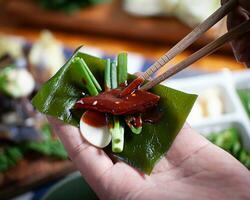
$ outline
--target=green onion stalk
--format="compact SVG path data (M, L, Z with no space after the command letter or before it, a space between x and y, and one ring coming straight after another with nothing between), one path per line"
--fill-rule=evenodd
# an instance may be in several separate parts
M91 96L95 96L98 95L101 90L102 90L101 87L98 82L95 78L94 76L83 59L79 57L75 57L72 61L72 65L76 65L81 66L78 68L82 69L83 73L84 86L85 86Z
M111 116L109 122L109 130L111 134L112 138L112 151L116 153L119 153L123 151L124 143L124 127L121 122L121 121L118 116ZM117 88L118 86L123 80L121 80L121 77L125 77L128 75L125 76L120 74L125 72L127 74L127 71L121 70L121 67L114 62L111 62L108 58L107 63L105 70L105 76L104 74L105 80L105 89L108 90ZM119 53L118 60L118 64L119 62L119 58L120 54Z
M137 117L130 115L129 115L125 117L125 120L127 124L131 131L135 134L140 134L142 130L142 122L141 115L135 116ZM140 121L140 125L139 126L135 126L136 122L136 121Z
M128 74L127 71L127 53L120 53L118 56L117 73L118 71L118 82L119 86L125 83L126 83ZM130 115L125 117L125 120L127 124L133 133L138 134L140 134L142 130L142 126L137 127L132 124L134 123L132 123L135 118L135 117L131 116ZM140 119L137 119L141 121L141 117L140 115L136 117Z

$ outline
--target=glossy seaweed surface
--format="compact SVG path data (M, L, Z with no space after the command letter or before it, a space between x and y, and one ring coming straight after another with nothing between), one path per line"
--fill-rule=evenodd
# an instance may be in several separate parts
M167 152L183 125L197 97L196 95L184 93L161 85L158 85L150 91L160 96L159 106L163 114L161 120L154 124L143 123L142 133L138 135L132 133L128 127L125 128L125 141L123 153L116 154L112 153L109 147L104 149L116 157L131 165L147 174L150 174L156 162ZM67 123L75 126L79 126L79 120L84 110L77 110L73 109L75 102L86 94L87 94L82 77L82 69L71 64L72 58L76 56L83 58L86 63L101 85L103 85L103 77L106 60L98 58L76 51L72 57L52 78L43 85L32 101L37 110L47 115L53 116ZM128 78L132 79L134 78L131 74Z

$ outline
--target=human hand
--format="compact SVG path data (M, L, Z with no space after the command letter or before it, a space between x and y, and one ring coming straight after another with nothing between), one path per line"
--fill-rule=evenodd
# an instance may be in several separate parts
M228 14L227 22L227 26L229 30L240 24L249 19L250 19L250 1L248 0L238 0L239 4L239 6L233 10L233 11ZM239 39L234 40L231 44L233 50L236 58L239 61L243 63L248 67L250 67L250 32L246 33L244 37L240 37ZM222 0L222 4L228 1L229 0Z
M60 122L53 119L51 122L58 135L68 152L70 157L85 179L96 193L100 199L127 199L131 200L136 199L194 199L250 199L250 195L249 191L250 185L250 172L240 163L230 155L221 149L215 146L203 137L187 126L182 129L165 157L161 159L154 169L150 176L142 174L130 166L122 162L113 163L103 150L96 148L85 141L77 128L67 125L62 125Z

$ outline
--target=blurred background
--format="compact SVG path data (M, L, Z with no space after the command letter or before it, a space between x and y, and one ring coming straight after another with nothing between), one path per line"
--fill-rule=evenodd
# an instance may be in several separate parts
M0 199L17 199L21 200L40 199L48 192L46 199L81 198L96 199L96 197L76 172L63 147L48 123L45 117L36 112L30 104L30 100L43 82L47 80L64 64L77 46L84 45L86 53L105 58L109 57L114 58L118 52L127 51L129 56L129 72L133 73L146 70L154 61L167 51L220 6L220 0L145 0L0 0ZM241 64L236 62L228 44L217 52L199 61L163 84L185 91L200 95L188 119L189 124L214 143L229 152L250 169L250 83L250 72ZM227 31L224 19L207 32L202 38L168 64L165 69L184 59L189 55ZM157 73L163 73L164 68Z

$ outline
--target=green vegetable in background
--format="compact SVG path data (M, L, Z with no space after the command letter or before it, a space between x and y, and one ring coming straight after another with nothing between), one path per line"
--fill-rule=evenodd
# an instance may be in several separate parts
M8 148L7 148L5 152L8 157L8 164L10 167L15 166L17 162L21 160L23 157L23 153L21 149L17 147L10 147Z
M250 170L250 154L246 151L243 149L242 149L239 156L239 161L243 164Z
M27 141L24 146L25 150L28 151L33 151L39 153L43 155L50 156L61 159L67 159L67 153L64 148L62 144L59 140L52 138L52 131L50 126L48 125L44 125L41 130L43 135L46 136L45 139L39 142L40 141Z
M238 90L237 91L237 92L245 109L250 119L250 89L240 89Z
M12 146L8 147L0 152L0 172L3 172L16 165L23 157L23 151L17 144L16 146Z
M0 172L6 171L9 167L8 163L8 159L4 152L1 152L0 155Z
M244 148L239 134L237 129L235 128L229 128L225 130L217 133L213 133L209 134L207 138L213 143L231 154L232 155L237 159L244 165L249 169L250 169L250 153L247 152Z
M196 95L187 94L161 85L157 85L150 91L160 96L159 106L163 114L161 120L154 124L144 124L141 134L137 135L132 133L129 127L125 126L125 139L123 152L112 155L118 158L148 174L150 174L155 164L166 152L170 147L178 133L182 127L197 97ZM104 69L108 61L76 51L70 60L48 81L42 86L40 90L32 100L33 105L35 106L37 110L45 114L53 116L71 125L79 126L79 121L84 110L74 110L73 108L76 101L83 97L82 92L87 93L87 91L81 81L83 76L81 69L74 65L72 65L72 59L75 57L79 57L83 59L99 83L103 83L104 75ZM136 76L128 75L129 82L133 80ZM110 146L104 150L112 152Z
M108 0L38 0L39 4L45 8L47 9L54 10L64 11L70 13L84 7L101 3L108 2Z
M15 87L11 87L10 89L9 85L11 84L9 81L9 77L14 70L15 70L15 66L12 65L8 66L7 66L0 70L0 91L9 96L16 96L11 94L16 92L12 90L15 90Z
M214 145L215 144L220 147L227 151L231 151L233 148L235 143L239 141L239 137L236 129L235 128L232 128L228 129L224 131L218 135L216 135L216 137L214 141Z
M64 148L62 144L59 140L52 138L52 136L51 127L47 124L45 124L41 129L41 133L43 134L44 138L44 140L40 141L28 141L20 143L12 144L13 145L7 147L0 152L0 172L3 172L7 170L12 167L16 166L17 164L25 155L26 154L30 152L36 152L42 155L49 156L51 156L58 159L67 159L67 153Z
M61 159L67 159L67 155L66 151L65 151L63 146L59 140L44 140L46 141L38 142L29 142L26 144L26 148L35 152L39 153L43 155L55 157Z

